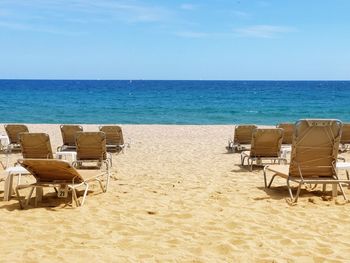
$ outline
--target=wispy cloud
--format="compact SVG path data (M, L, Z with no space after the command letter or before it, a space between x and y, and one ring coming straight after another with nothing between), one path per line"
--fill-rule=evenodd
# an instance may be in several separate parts
M209 35L209 34L204 32L188 31L179 31L181 32L176 32L175 35L180 37L187 38L201 38L208 37Z
M197 7L195 5L188 3L184 3L180 5L180 8L184 10L193 10Z
M249 18L251 17L251 14L247 12L237 10L233 10L235 11L232 11L232 14L236 17L241 18L246 18L244 19Z
M291 27L284 26L268 25L253 25L251 26L243 27L234 29L235 32L240 36L245 37L266 38L272 38L276 37L281 34L291 32L295 32L296 30L295 28Z

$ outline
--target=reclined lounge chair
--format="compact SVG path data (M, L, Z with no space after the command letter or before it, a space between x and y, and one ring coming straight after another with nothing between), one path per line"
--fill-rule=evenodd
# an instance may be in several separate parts
M4 126L7 134L9 138L8 152L10 152L14 150L20 151L21 149L19 139L19 134L25 132L29 132L29 131L26 125L18 124L8 124Z
M101 173L88 176L84 176L84 174L77 171L72 165L65 161L52 159L22 159L17 161L36 178L36 182L32 184L20 185L16 186L16 192L19 202L21 208L24 208L19 191L26 188L31 188L27 198L26 204L27 206L33 193L34 189L45 187L51 187L60 189L57 191L58 197L66 197L68 190L72 190L72 205L74 201L78 207L84 204L89 187L89 183L93 181L98 181L103 192L106 192L108 186L103 186L104 177L107 176L106 180L109 180L107 173ZM82 201L80 202L77 196L76 188L81 187L85 187ZM39 194L42 194L42 191L36 191L36 200L40 199Z
M278 128L260 129L258 128L253 131L251 145L251 151L243 151L241 154L241 164L243 167L245 159L247 159L247 164L250 165L250 172L252 169L254 162L258 165L262 165L262 161L267 159L275 162L276 160L279 162L282 160L286 161L287 160L281 157L281 145L283 137L283 129Z
M111 126L100 126L99 129L100 131L105 133L106 137L106 142L107 152L116 152L123 151L123 154L126 145L124 142L123 134L122 130L120 126L115 126L109 125Z
M249 150L250 149L250 145L251 143L253 130L257 128L257 126L255 125L237 125L236 127L235 125L234 136L234 140L230 139L226 148L229 152L233 152L245 150Z
M295 125L292 123L281 123L275 126L278 128L282 128L283 130L283 136L282 145L291 145L292 143L292 141L294 130Z
M338 184L345 199L346 199L341 183L345 183L349 184L350 180L342 180L337 176L336 163L342 128L342 123L338 120L324 120L320 119L312 120L307 119L298 121L295 125L295 131L293 139L290 165L268 165L264 167L264 178L265 188L270 188L272 183L276 176L285 178L290 197L292 202L297 202L303 184L323 184L325 190L326 184L333 184L333 191ZM289 182L294 182L298 184L296 195L294 196ZM274 173L268 185L267 184L267 172Z
M19 136L19 141L21 148L23 158L28 159L53 159L53 155L50 140L49 135L44 133L20 133Z
M340 146L340 150L341 152L345 152L349 149L350 141L350 123L343 123L342 134L341 133Z
M83 131L83 127L79 125L61 125L60 127L63 143L63 145L58 147L57 150L58 151L75 151L76 149L76 143L75 145L76 139L76 133L79 132Z

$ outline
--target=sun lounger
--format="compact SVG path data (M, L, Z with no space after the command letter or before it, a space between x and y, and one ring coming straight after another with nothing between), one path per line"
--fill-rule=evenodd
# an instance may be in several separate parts
M72 165L65 161L52 159L23 159L18 161L18 163L31 173L36 178L36 182L32 184L20 185L16 186L16 192L19 202L21 208L24 208L19 191L26 188L31 188L27 198L26 204L27 206L33 193L34 189L36 189L36 201L41 198L40 195L42 187L52 187L58 189L57 193L59 197L67 197L68 190L72 190L72 203L75 202L77 206L83 205L89 188L89 183L93 181L98 181L103 193L107 190L109 179L108 173L101 173L88 176L84 176L84 174L77 171ZM79 201L76 190L79 187L85 187L82 202ZM103 187L104 176L107 183Z
M253 130L257 128L257 126L255 125L237 125L236 127L235 125L234 136L234 140L230 139L226 148L229 152L233 152L245 150L248 150L250 147L252 136Z
M276 161L280 162L282 160L287 161L281 157L281 145L283 137L283 129L278 128L260 129L258 128L253 131L251 145L251 151L243 151L241 154L241 164L244 165L244 161L247 160L247 164L250 165L251 172L254 162L258 165L261 165L263 160L267 160Z
M29 131L26 125L18 124L8 124L4 126L9 139L9 144L7 148L9 152L16 150L20 151L21 150L20 146L19 137L18 138L19 133L28 132L30 132Z
M27 159L53 159L53 155L50 140L49 135L44 133L20 133L19 136L19 141L21 148L23 158Z
M339 185L341 191L345 199L346 199L341 183L345 183L349 184L350 180L342 180L338 178L336 167L337 157L341 134L342 124L339 120L300 120L295 125L295 131L292 144L291 160L290 165L268 165L264 167L264 182L266 188L270 188L272 183L276 176L279 176L286 179L287 186L292 202L297 202L303 184L322 184L332 184L336 189L336 185ZM294 197L292 191L290 184L291 182L295 182L299 185ZM268 185L267 184L267 172L274 173Z
M106 143L107 151L110 152L118 152L122 149L123 153L126 145L124 142L123 134L122 130L120 126L110 125L112 126L100 126L99 129L100 131L105 133L106 137Z
M292 143L292 141L294 130L295 125L292 123L281 123L275 126L278 128L282 128L284 132L283 133L283 137L282 144L285 145L291 145Z
M76 133L79 132L83 131L83 130L82 126L78 125L62 125L60 126L63 143L63 145L58 147L57 150L58 151L62 151L71 150L75 151L76 149L76 144L75 136L76 138Z
M340 151L343 152L347 151L349 147L350 143L350 123L343 123L342 134L341 133L340 146Z

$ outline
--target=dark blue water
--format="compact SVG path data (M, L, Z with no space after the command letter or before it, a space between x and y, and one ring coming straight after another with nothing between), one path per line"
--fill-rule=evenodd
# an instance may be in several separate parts
M284 121L295 121L301 118L336 118L346 121L350 121L350 81L140 81L129 81L31 80L0 80L0 123L84 123L159 124L224 124L241 123L274 124Z

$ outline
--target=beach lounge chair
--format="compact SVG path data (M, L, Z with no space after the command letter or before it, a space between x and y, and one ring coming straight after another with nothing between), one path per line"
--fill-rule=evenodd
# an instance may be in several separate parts
M77 132L79 132L83 131L83 130L82 126L78 125L61 125L60 127L63 143L63 145L58 147L57 150L58 151L65 151L69 150L74 151L76 150L76 146L75 144L76 142L75 137Z
M77 171L72 165L65 161L52 159L22 159L17 162L31 173L35 177L36 181L35 183L23 185L18 185L15 190L19 201L20 207L24 208L19 191L26 188L31 188L27 198L26 204L27 206L33 193L34 189L36 189L36 201L41 198L42 190L41 192L42 187L51 187L59 189L57 193L59 197L67 197L68 193L68 190L72 190L72 205L74 201L77 207L83 205L89 188L89 183L93 181L98 181L103 192L107 191L107 187L109 176L105 173L94 174L89 176L83 174ZM79 187L85 187L82 202L79 201L76 190ZM104 177L106 177L107 182L105 187L103 185Z
M282 144L287 145L291 145L292 143L292 141L294 130L295 125L292 123L281 123L275 126L278 128L282 128L284 132L283 133L283 137Z
M19 141L19 136L18 138L19 133L28 132L30 132L29 131L26 125L18 124L8 124L4 126L9 139L9 144L7 150L10 152L14 150L20 151L21 149Z
M343 152L347 151L349 147L350 143L350 123L343 123L342 134L341 133L340 146L340 151Z
M53 155L50 140L49 135L44 133L20 133L19 136L19 141L21 148L23 158L28 159L26 158L33 159L53 159Z
M270 188L272 183L276 176L279 176L286 179L287 186L292 202L297 202L303 184L323 184L325 189L326 184L333 184L333 191L338 184L345 199L346 199L341 183L350 183L350 180L340 180L337 174L336 163L341 134L342 124L339 120L317 120L300 120L295 125L295 131L293 139L290 165L268 165L264 167L264 178L265 188ZM290 182L294 182L298 184L297 192L294 197L291 189ZM268 185L267 183L267 172L272 172L273 175Z
M80 169L85 167L83 163L95 163L95 168L101 168L102 164L105 164L108 171L112 163L110 155L106 152L106 136L104 132L77 132L76 136L77 158L76 162L74 162L75 166ZM86 168L92 168L90 165Z
M253 130L257 128L257 126L255 125L237 125L236 127L235 125L234 136L234 140L230 139L226 148L229 152L233 152L245 150L248 150L250 147L252 136Z
M261 165L263 160L267 159L275 162L276 160L279 162L282 160L287 161L281 157L281 145L283 137L283 129L278 128L260 129L258 128L253 131L251 145L251 151L243 151L241 154L241 163L243 167L244 161L247 160L247 164L250 165L250 170L251 172L254 162L258 165Z
M123 134L122 130L120 126L110 125L112 126L100 126L99 129L100 131L105 133L106 137L106 143L107 151L110 152L118 152L122 149L123 153L126 145L124 142Z

